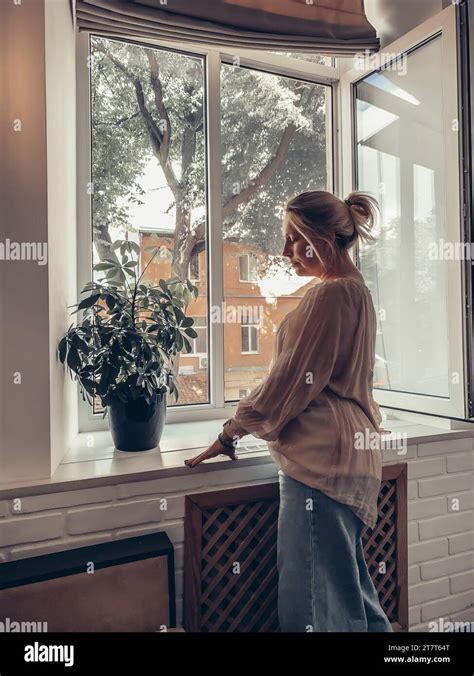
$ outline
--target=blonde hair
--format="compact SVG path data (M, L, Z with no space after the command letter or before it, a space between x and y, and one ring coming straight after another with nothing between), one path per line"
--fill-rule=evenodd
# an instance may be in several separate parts
M326 242L331 252L330 260L341 255L355 245L359 240L370 243L376 241L371 232L376 224L379 207L377 200L369 194L361 191L353 191L344 201L326 191L306 191L290 199L287 204L285 210L287 221L300 235L304 237L319 260L324 270L328 268L314 245L318 240ZM334 242L329 233L335 232Z

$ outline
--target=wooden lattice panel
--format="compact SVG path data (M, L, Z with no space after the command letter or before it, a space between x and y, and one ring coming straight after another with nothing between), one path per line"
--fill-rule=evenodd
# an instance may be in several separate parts
M277 608L278 575L276 563L277 551L277 525L279 502L279 483L267 483L261 485L186 496L184 591L184 622L187 631L215 632L270 632L279 631ZM366 560L383 608L396 631L408 629L406 518L406 464L384 466L378 505L378 520L375 529L364 528L362 535Z

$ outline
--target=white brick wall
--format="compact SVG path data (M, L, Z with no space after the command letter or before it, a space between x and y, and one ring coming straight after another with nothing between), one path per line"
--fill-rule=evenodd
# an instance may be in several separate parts
M429 631L428 622L442 618L446 621L474 621L474 471L474 439L467 437L448 442L442 441L418 444L414 458L408 462L409 601L410 631Z
M182 622L183 570L184 547L184 495L194 493L278 480L276 467L272 462L259 465L213 471L191 473L180 477L126 483L93 488L17 498L0 502L0 561L13 560L78 547L160 531L165 531L175 547L175 577L178 623ZM175 490L179 481L179 493Z
M178 622L182 621L182 598L184 543L184 498L185 494L277 480L276 467L271 463L192 473L176 478L148 480L25 497L0 501L0 560L11 560L163 530L167 533L175 548L177 608ZM408 518L409 610L411 631L427 631L429 621L443 617L445 621L474 621L474 567L473 450L474 438L464 438L443 442L433 442L409 446L408 452L404 457L387 451L384 462L408 462Z

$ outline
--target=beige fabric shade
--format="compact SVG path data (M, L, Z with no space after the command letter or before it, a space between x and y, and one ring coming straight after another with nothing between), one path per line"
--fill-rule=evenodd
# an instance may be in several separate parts
M121 37L140 37L206 44L230 48L264 49L274 51L309 52L339 56L347 56L363 50L377 51L380 46L375 30L366 18L363 0L278 0L169 0L164 4L157 0L75 0L75 16L78 29L105 35Z

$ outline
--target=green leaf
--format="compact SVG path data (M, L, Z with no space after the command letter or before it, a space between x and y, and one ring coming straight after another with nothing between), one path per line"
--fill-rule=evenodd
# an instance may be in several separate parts
M77 372L80 366L81 362L78 351L74 346L70 346L67 356L67 363L70 368L75 372Z
M94 305L100 297L101 295L100 293L96 293L94 294L93 294L87 298L83 299L78 305L78 310L82 310L83 309L88 308Z
M94 381L90 379L86 378L82 378L81 380L82 384L87 391L91 394L94 395L97 387L97 383Z
M82 293L93 290L93 289L100 288L100 285L99 285L94 282L87 282L89 283L85 284L82 290Z
M102 263L95 264L93 267L94 270L99 271L104 271L117 268L116 264L112 262L100 262Z
M64 363L66 357L67 347L67 339L65 335L60 341L58 347L58 353L61 363Z
M179 307L175 306L174 310L176 318L179 324L181 324L186 318L183 312Z
M81 339L79 335L75 334L71 337L71 342L73 346L82 352L87 355L90 351L88 344L83 340Z

